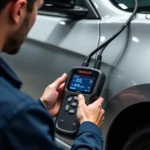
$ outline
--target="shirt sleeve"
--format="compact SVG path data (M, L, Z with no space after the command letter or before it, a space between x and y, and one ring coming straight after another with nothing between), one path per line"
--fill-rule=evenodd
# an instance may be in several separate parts
M100 130L96 125L91 122L86 122L82 123L79 129L79 130L76 140L75 140L73 145L72 146L71 150L102 150L103 148L103 139L102 134Z
M8 124L2 131L1 133L2 137L2 145L3 149L8 149L8 150L12 149L17 150L63 150L63 149L57 146L54 140L54 126L52 117L49 114L45 108L41 105L40 100L38 102L34 102L29 105L28 105L19 112L17 114Z
M53 120L43 105L42 105L40 99L39 101L31 103L25 107L12 118L9 123L5 126L1 132L0 136L2 137L2 149L27 150L63 150L62 148L58 147L59 146L55 143L54 136L55 130ZM90 122L85 122L80 126L79 131L77 137L74 142L72 146L71 150L102 150L103 145L103 141L101 132L97 126Z

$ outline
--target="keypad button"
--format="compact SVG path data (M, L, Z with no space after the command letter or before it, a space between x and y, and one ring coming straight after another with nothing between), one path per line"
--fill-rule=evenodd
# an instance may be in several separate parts
M65 110L68 111L69 109L69 105L66 105Z
M60 119L60 122L64 122L64 119Z
M73 123L73 126L77 126L77 124L75 123Z
M74 100L78 100L78 96L74 96Z
M77 102L73 102L72 101L71 106L76 107L78 105Z
M70 114L74 114L75 112L75 110L74 109L70 109L69 112Z
M72 100L72 97L68 97L67 100L69 102L73 101Z

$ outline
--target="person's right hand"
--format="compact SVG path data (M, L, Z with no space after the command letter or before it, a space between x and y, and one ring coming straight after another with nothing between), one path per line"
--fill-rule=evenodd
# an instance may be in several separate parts
M78 105L77 114L77 118L80 124L82 124L84 122L89 121L93 123L100 128L102 128L104 119L104 110L102 108L102 104L104 100L102 97L99 98L91 104L88 105L88 107L85 103L85 99L84 96L80 94L78 97Z

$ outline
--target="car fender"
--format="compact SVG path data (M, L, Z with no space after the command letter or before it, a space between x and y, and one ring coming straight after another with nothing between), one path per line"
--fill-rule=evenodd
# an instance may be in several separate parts
M137 85L126 89L122 91L116 95L111 99L109 100L104 109L105 111L105 119L102 131L104 139L104 147L106 146L107 140L108 135L109 137L109 132L111 129L113 123L115 119L122 111L131 106L139 103L150 102L150 84L144 84L140 85ZM114 137L115 139L115 134Z

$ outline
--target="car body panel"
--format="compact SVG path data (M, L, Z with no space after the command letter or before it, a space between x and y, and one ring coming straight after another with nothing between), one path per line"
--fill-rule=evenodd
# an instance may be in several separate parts
M37 15L37 19L33 29L31 31L28 36L28 38L58 47L59 49L59 47L63 49L68 50L73 52L78 53L82 55L90 52L97 47L98 42L99 38L99 20L77 20L67 19L56 17L43 16L39 15L38 17ZM42 30L41 28L42 26Z

